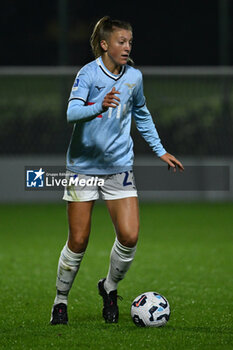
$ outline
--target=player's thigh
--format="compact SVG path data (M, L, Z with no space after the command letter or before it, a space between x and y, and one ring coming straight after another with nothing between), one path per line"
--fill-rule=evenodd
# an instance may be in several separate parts
M115 228L118 239L123 245L128 246L134 246L137 242L139 230L139 216L138 197L128 197L120 199L112 200L106 200L107 207L109 211L111 218Z
M69 235L68 246L74 251L85 249L88 239L90 233L91 225L91 217L93 208L95 201L86 201L84 202L68 202L67 207L68 220L69 228Z

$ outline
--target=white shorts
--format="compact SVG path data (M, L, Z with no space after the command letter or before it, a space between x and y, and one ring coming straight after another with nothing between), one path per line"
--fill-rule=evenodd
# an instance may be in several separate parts
M111 200L124 198L131 197L137 197L137 192L133 175L133 171L128 171L121 173L110 175L91 175L77 174L71 171L67 171L66 176L68 184L65 188L63 200L74 202L78 202L96 200L99 198L99 194L101 194L101 198L105 200Z

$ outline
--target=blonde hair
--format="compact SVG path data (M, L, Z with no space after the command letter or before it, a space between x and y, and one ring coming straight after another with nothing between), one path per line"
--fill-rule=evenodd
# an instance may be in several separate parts
M92 33L90 40L91 47L94 55L95 57L96 58L100 56L104 53L104 51L100 44L101 40L108 40L109 36L115 29L115 28L119 28L128 30L132 32L132 27L128 22L117 20L112 20L109 16L105 16L99 20L96 24ZM132 65L134 61L130 58L128 58L128 64Z

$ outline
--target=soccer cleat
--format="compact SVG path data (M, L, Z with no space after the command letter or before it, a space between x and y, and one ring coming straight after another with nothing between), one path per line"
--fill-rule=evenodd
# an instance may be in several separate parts
M104 278L99 281L98 284L99 295L102 296L103 300L103 309L102 313L103 317L104 318L106 323L116 323L118 322L119 314L117 303L117 290L112 291L108 294L104 288L104 283L106 279Z
M67 306L67 305L63 303L60 303L53 306L51 318L50 323L52 325L63 324L67 325L68 323Z

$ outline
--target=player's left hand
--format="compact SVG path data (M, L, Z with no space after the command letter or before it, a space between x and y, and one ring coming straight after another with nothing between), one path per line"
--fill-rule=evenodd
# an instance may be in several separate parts
M168 164L168 171L171 168L173 168L173 171L176 172L176 167L178 166L179 169L182 173L184 170L184 168L181 162L178 160L172 155L168 153L165 153L164 155L160 157L160 159Z

